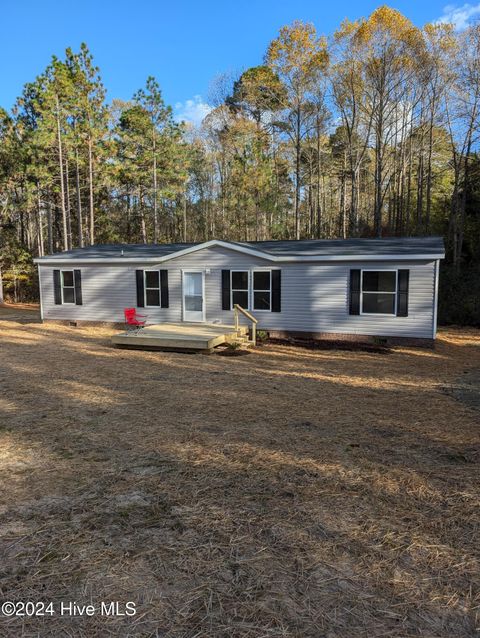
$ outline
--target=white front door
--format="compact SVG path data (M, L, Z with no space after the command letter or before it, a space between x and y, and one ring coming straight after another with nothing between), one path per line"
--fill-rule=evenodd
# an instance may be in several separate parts
M183 320L189 322L201 322L205 321L204 279L204 271L183 271Z

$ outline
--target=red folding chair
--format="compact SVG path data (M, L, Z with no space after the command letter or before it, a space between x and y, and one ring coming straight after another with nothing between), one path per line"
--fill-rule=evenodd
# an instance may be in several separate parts
M124 311L125 326L127 330L133 330L137 331L145 327L147 315L141 315L137 313L135 308L125 308Z

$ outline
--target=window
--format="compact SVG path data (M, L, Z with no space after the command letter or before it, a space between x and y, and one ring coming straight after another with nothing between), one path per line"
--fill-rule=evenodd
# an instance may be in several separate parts
M271 311L271 271L253 271L253 310L262 310Z
M382 270L376 271L362 270L361 293L361 310L362 314L371 314L396 315L397 271L390 271Z
M249 309L249 271L231 271L231 300L232 310L236 303L245 309Z
M74 274L73 270L61 270L61 279L62 301L63 304L75 304L75 289Z
M148 271L144 271L145 279L145 300L146 306L160 306L160 274L158 270L152 271Z

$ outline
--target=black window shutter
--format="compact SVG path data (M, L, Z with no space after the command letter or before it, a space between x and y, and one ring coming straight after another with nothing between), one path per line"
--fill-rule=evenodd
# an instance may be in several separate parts
M75 269L74 272L74 277L75 297L75 301L76 305L82 305L82 293L81 274L81 270L79 269Z
M349 311L349 315L360 315L360 287L361 271L358 269L350 269L350 288Z
M162 269L160 272L161 299L161 308L169 308L169 299L168 276L168 270Z
M271 303L271 312L281 312L281 270L277 270L272 270L271 273L272 298Z
M137 299L137 307L143 308L145 304L144 299L144 270L136 270L136 277Z
M60 270L55 269L53 272L54 295L54 301L56 305L61 305L62 303L61 284L60 274Z
M230 270L222 270L222 310L231 310L230 293Z
M409 282L409 269L403 269L398 271L398 279L397 302L397 316L401 316L404 317L408 316L408 304Z

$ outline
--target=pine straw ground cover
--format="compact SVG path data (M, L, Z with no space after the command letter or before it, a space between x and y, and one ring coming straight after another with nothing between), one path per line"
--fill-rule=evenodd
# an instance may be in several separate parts
M0 309L0 480L0 598L15 601L76 601L81 604L105 601L136 602L135 617L88 617L0 618L1 636L131 636L256 638L267 637L461 637L479 635L479 412L445 390L480 367L480 331L455 329L442 331L435 351L401 348L388 355L361 352L315 351L274 344L238 358L112 349L107 328L74 328L36 323L33 315Z

